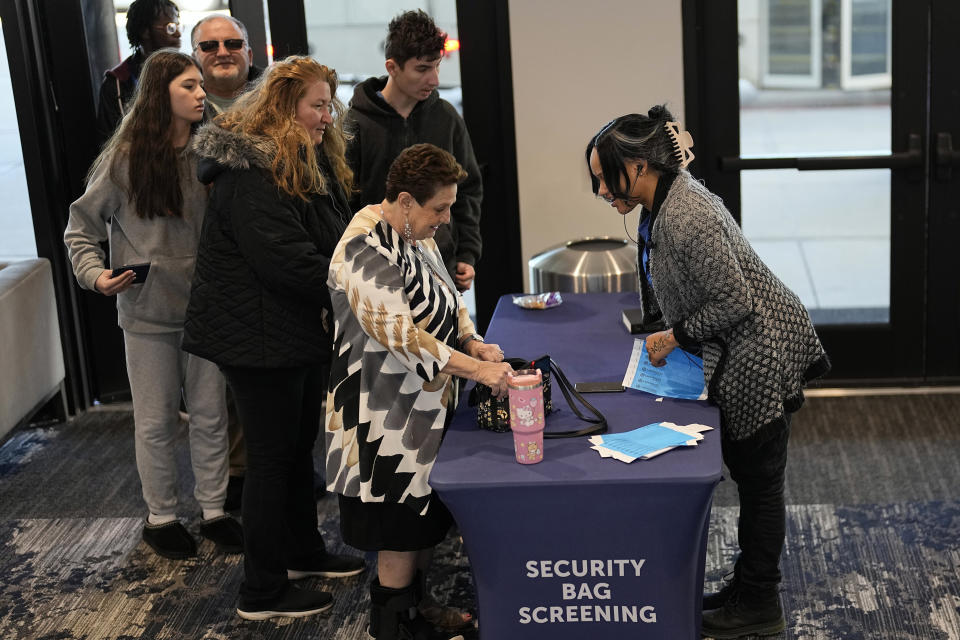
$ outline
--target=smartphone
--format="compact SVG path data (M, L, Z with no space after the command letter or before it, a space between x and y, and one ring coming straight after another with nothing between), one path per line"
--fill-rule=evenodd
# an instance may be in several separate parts
M142 284L146 279L148 275L150 267L150 263L142 263L138 264L132 264L126 265L113 269L110 277L116 277L129 270L133 271L135 275L134 280L134 284Z
M620 392L624 391L624 388L620 382L579 382L574 385L575 390L580 393L595 393L616 392Z

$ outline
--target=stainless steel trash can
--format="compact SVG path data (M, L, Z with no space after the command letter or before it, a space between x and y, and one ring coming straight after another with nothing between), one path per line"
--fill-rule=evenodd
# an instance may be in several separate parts
M636 262L637 250L635 243L620 238L606 237L588 237L570 241L542 252L531 258L528 263L531 289L533 293L553 291L581 293L596 292L637 291L639 286Z

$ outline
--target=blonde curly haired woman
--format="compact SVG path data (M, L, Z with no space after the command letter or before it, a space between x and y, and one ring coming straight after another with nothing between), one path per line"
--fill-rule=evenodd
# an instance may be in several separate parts
M330 593L294 588L289 581L310 576L341 577L359 574L366 567L362 558L328 553L319 532L313 489L313 449L321 420L321 401L327 385L331 349L330 298L326 284L330 257L350 217L346 196L352 186L352 175L344 159L344 139L339 121L344 109L336 98L336 71L305 57L291 57L272 65L255 87L224 114L198 131L196 143L201 181L212 185L186 322L184 348L219 364L233 392L247 447L247 468L242 503L245 560L238 615L251 620L312 615L333 606Z

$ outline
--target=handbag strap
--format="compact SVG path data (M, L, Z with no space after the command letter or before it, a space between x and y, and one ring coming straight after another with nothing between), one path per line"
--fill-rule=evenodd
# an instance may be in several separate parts
M579 419L592 424L588 427L578 430L551 432L544 431L543 438L548 439L553 439L577 437L601 433L606 433L608 426L605 417L578 392L574 388L555 360L551 358L550 367L556 382L569 406ZM574 398L593 414L593 417L585 415L575 403Z

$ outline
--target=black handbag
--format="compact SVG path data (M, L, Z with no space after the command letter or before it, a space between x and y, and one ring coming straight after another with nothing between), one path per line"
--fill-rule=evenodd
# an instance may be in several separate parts
M567 403L577 417L592 425L583 429L557 432L544 431L543 438L550 439L577 437L607 432L607 423L605 417L576 391L556 362L546 355L534 360L527 360L516 358L508 358L504 360L516 370L535 368L541 370L543 389L544 410L545 416L553 411L552 392L552 379L555 379L558 386ZM505 396L499 399L494 396L489 386L477 383L471 391L468 402L469 406L476 407L478 424L480 428L496 432L510 432L510 422L509 399ZM575 402L574 398L593 416L587 416Z

